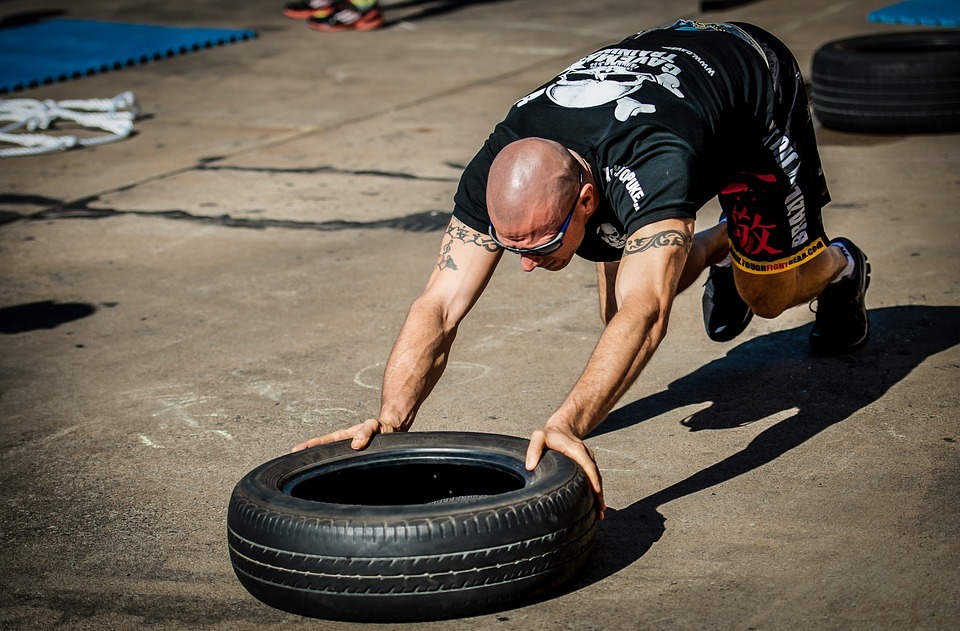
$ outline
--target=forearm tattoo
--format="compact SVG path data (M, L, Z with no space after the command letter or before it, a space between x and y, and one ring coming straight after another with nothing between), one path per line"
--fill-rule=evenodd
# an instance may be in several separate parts
M648 237L643 237L629 240L623 252L624 256L646 251L652 248L679 247L683 248L688 254L692 246L693 240L692 236L684 233L678 230L664 230Z
M493 252L497 251L498 247L488 236L471 229L458 222L451 222L442 241L441 250L437 265L440 270L446 269L457 270L458 268L450 253L455 241L482 247L488 251Z

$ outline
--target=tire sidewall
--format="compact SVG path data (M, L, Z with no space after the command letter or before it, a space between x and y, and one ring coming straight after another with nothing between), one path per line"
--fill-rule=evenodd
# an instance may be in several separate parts
M943 33L924 31L868 35L838 40L825 44L815 52L812 65L814 76L837 76L867 80L889 78L890 73L909 79L931 74L947 77L957 77L955 70L960 61L960 30Z
M586 484L585 476L575 463L558 452L548 451L534 471L526 471L522 464L527 441L517 438L478 433L420 432L378 435L364 451L353 450L347 441L326 445L279 457L254 469L237 483L231 499L227 525L235 535L247 540L297 553L336 556L354 556L367 544L354 538L338 537L335 533L368 531L379 556L454 553L487 539L503 543L505 539L518 541L544 535L556 525L532 519L520 519L510 525L508 533L502 531L502 520L483 518L506 511L541 512L546 508L551 512L581 513L592 508L592 493L575 506L552 506L557 502L579 494L555 492L566 487ZM450 503L398 506L382 506L330 504L296 498L282 492L283 483L292 476L310 469L337 463L350 463L376 456L409 453L413 451L432 454L440 458L453 455L496 458L500 463L512 462L515 472L524 478L523 489L481 499ZM448 521L452 530L467 528L473 536L420 540L391 536L392 532L408 528L412 522L433 523L440 519ZM282 518L290 525L278 533L264 532L263 520Z
M874 34L838 40L822 45L814 54L811 74L813 110L824 127L849 131L875 133L931 133L960 131L960 29L939 29L935 30Z

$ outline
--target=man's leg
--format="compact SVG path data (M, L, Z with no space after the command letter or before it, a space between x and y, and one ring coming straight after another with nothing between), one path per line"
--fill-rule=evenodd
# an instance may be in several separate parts
M776 317L788 308L813 300L817 301L816 320L810 333L809 339L813 352L820 355L839 355L859 348L868 340L869 324L864 299L870 280L870 267L864 254L858 247L846 238L838 238L814 258L799 266L780 273L764 275L750 273L736 267L734 274L739 293L758 316L766 318Z
M775 318L789 308L809 302L818 296L826 287L847 265L847 258L839 247L832 245L811 260L800 266L782 272L770 274L753 274L735 266L734 275L738 292L760 318Z
M613 262L597 262L599 302L601 319L604 325L608 324L618 310L615 292L616 277L619 269L619 261Z
M723 342L732 340L745 330L753 316L753 312L745 301L740 297L735 282L731 259L729 255L729 238L726 221L722 220L718 225L700 234L709 235L709 242L713 247L711 255L703 261L704 265L697 272L697 276L709 265L709 274L704 286L702 302L704 326L708 336L712 341Z
M728 254L729 243L725 224L721 223L695 234L693 243L679 281L677 293L681 292L693 284L707 267L715 265L723 260Z

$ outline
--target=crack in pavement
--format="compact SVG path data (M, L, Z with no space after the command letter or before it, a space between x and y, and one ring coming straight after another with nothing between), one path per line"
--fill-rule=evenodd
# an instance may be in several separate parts
M381 177L432 182L458 182L460 178L440 177L427 177L404 172L400 172L360 169L356 170L342 169L327 165L308 167L253 167L222 165L212 165L208 163L222 158L204 158L200 162L196 170L207 171L233 171L255 173L290 174L328 174ZM447 164L453 169L460 165Z
M234 217L228 214L214 216L200 215L177 209L154 211L125 210L110 208L91 208L91 204L100 200L98 195L26 216L18 216L12 220L39 221L69 219L99 219L122 216L156 217L208 225L259 230L270 228L325 231L334 231L364 229L392 229L410 232L431 232L446 229L451 213L437 210L429 210L398 217L368 221L335 220L319 221L302 221L282 219L254 219ZM0 223L11 223L0 218Z
M321 222L278 219L255 219L239 218L226 214L215 216L197 215L178 209L155 211L122 210L111 208L91 208L91 204L101 200L100 194L69 202L32 194L0 194L0 204L15 205L48 205L46 209L26 215L13 211L0 210L0 226L14 222L65 219L97 219L125 215L148 216L235 228L260 229L273 228L330 231L357 229L396 229L411 232L430 232L445 229L449 220L450 212L431 210L400 217L369 221L330 220ZM327 165L288 168L276 167L250 167L223 165L219 166L209 164L225 158L219 157L205 157L188 170L199 171L234 171L254 173L314 174L331 174L381 177L434 182L457 182L459 178L425 177L410 173L373 170L346 170ZM116 188L113 192L126 192L144 183L138 183ZM461 165L448 162L447 167L456 168Z

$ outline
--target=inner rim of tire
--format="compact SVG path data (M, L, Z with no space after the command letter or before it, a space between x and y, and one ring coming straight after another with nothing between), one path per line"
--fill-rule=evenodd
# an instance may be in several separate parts
M280 483L284 493L298 499L331 504L375 506L421 505L473 499L503 494L525 488L525 478L521 473L504 463L474 458L406 455L386 458L379 457L351 459L345 462L312 468L293 474Z

